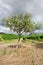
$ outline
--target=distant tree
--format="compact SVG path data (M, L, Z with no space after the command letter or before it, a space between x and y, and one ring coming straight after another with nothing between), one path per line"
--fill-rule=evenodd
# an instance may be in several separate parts
M33 23L32 18L31 20L31 15L27 13L26 14L22 15L24 14L20 14L16 16L10 16L12 17L2 19L2 20L6 25L7 26L12 30L15 32L16 31L19 36L19 40L20 42L21 34L22 36L23 32L28 33L26 32L31 32L37 29L40 29L41 26L38 26L41 24L37 24Z

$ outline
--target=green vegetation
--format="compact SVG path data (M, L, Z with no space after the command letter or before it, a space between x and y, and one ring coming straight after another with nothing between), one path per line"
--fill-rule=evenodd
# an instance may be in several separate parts
M4 41L2 40L7 41L8 40L9 41L13 40L18 39L19 36L14 34L0 34L0 42ZM32 40L36 40L43 41L43 34L33 34L26 36L22 36L21 39L22 37L24 42L26 39L30 40L28 39Z
M12 34L2 34L2 38L5 40L10 40L19 38L18 37L18 35Z
M31 34L31 35L26 37L27 39L38 40L42 41L43 39L43 34Z
M10 41L16 39L18 39L18 35L12 34L0 34L0 42L4 41L8 41L6 40Z

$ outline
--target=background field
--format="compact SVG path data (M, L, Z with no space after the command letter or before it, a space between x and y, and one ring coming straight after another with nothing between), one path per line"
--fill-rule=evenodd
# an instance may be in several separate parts
M7 41L5 42L15 40L19 38L19 36L14 34L0 34L0 42ZM43 41L43 34L32 34L27 36L22 36L20 37L24 39L22 40L27 40L25 39L32 40Z

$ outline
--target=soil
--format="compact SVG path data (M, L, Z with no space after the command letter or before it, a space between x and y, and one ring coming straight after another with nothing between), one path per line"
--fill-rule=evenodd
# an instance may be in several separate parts
M0 65L43 65L43 44L39 45L34 45L30 44L26 45L21 45L19 46L21 47L17 48L13 45L4 44L0 44Z

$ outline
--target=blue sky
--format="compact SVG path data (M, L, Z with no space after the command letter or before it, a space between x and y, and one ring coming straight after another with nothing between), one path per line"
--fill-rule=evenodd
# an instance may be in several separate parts
M10 15L22 13L27 12L31 13L33 17L32 19L36 22L37 21L43 23L43 0L0 0L0 22L3 17L8 17ZM5 29L1 26L1 22L0 24L0 31L5 31L6 29L5 27ZM7 28L7 30L8 30L8 29Z

